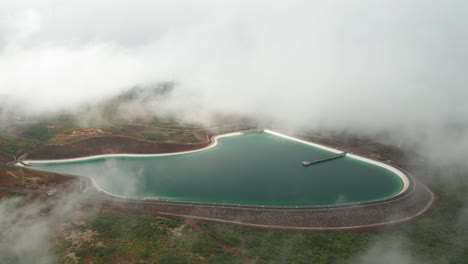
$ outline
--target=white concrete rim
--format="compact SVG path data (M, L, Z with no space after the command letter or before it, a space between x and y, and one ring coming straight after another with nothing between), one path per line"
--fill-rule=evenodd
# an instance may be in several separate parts
M153 157L170 156L186 154L198 152L207 150L216 147L218 144L218 139L226 137L242 135L242 132L236 132L220 135L214 136L211 141L209 145L199 149L193 150L176 152L156 154L134 154L130 153L118 154L109 154L95 155L77 158L62 159L46 160L24 160L23 163L28 164L54 163L63 163L79 161L84 161L96 159L100 158L115 157Z
M262 224L257 224L240 221L227 220L216 218L194 216L190 215L178 214L163 212L158 212L159 214L169 216L190 219L199 220L210 221L227 224L233 224L243 226L258 228L263 228L281 230L309 231L348 231L365 228L377 228L390 225L401 224L412 220L422 215L427 212L434 202L435 196L425 185L422 186L430 193L430 198L429 202L425 205L423 209L417 212L416 214L399 219L370 224L360 225L345 226L329 227L319 227L291 226L274 225Z
M227 137L243 135L242 131L218 135L213 137L210 144L203 148L195 150L157 154L110 154L96 155L84 157L67 159L43 160L26 160L22 162L28 164L61 163L66 163L70 162L91 160L93 159L111 157L151 157L170 156L194 153L207 150L216 147L219 139ZM403 181L403 186L400 192L382 200L387 200L395 197L407 191L410 186L410 181L407 175L402 171L385 163L370 159L357 155L349 153L345 156L378 166L390 171L399 177ZM293 137L268 129L264 129L263 132L283 138L301 143L335 153L342 153L343 151L316 143L303 140ZM122 198L132 198L111 193L101 188L92 177L88 177L91 179L92 183L97 190L112 196ZM16 166L22 166L21 163L17 163Z

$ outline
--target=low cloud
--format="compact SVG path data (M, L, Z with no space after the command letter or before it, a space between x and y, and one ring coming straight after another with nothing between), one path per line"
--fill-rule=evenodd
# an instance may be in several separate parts
M121 111L128 120L142 112L177 113L181 120L209 123L210 113L216 112L245 114L261 120L271 120L272 127L292 131L307 130L340 132L373 136L406 149L415 149L432 167L451 168L458 173L444 172L443 177L459 181L467 167L464 156L468 147L468 110L466 106L468 75L466 71L468 64L467 2L454 0L430 2L424 0L408 1L276 1L197 1L98 1L85 0L77 1L40 0L36 1L6 0L0 6L0 126L12 121L17 113L32 116L76 109L81 105L95 103L135 86L171 81L178 85L164 101L156 100L122 106ZM415 262L414 256L396 243L373 246L360 260L365 261L381 256L391 262L394 255L401 264Z
M393 236L384 238L380 237L370 245L370 246L366 251L355 258L354 263L360 263L364 264L379 263L411 264L416 263L424 263L428 261L423 261L414 256L414 255L411 251L410 244L403 236Z
M468 36L461 26L466 19L463 12L468 5L460 1L447 1L439 3L392 1L348 3L337 1L297 1L278 3L234 1L221 4L209 0L196 4L185 1L163 1L158 3L121 1L73 1L68 5L44 1L6 1L0 11L0 95L18 101L19 109L30 114L47 113L76 107L81 104L95 102L139 84L175 81L178 87L162 109L160 102L147 104L143 111L164 112L164 108L181 113L181 119L201 121L211 112L234 112L272 120L280 128L337 130L371 134L390 131L396 141L406 146L421 145L421 149L430 159L439 160L451 152L449 159L459 162L459 156L468 145L465 99L468 95L466 73L466 47Z
M52 203L38 201L32 202L29 198L19 197L4 199L0 201L0 262L5 263L36 263L40 264L53 263L57 261L57 257L53 250L55 245L54 242L55 237L58 233L60 226L64 221L72 219L81 213L76 210L76 203L78 200L76 194L68 194L61 196L60 201L56 201Z

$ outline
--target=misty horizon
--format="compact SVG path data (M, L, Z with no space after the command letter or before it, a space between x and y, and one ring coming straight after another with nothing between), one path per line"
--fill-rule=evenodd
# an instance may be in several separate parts
M350 135L379 141L405 153L406 162L424 184L436 186L443 202L457 204L453 219L445 222L466 231L467 216L466 193L457 199L442 191L446 183L462 188L466 185L468 165L464 158L468 148L468 15L468 2L455 0L439 1L414 0L308 1L214 1L162 0L158 1L100 0L63 1L57 0L5 0L0 3L0 132L14 126L18 120L37 120L62 114L75 115L77 127L92 127L92 120L107 121L102 106L112 104L114 99L126 96L126 100L115 104L114 114L130 124L142 116L169 117L180 123L208 127L219 121L218 115L242 117L257 124L293 135ZM23 202L22 197L0 203L0 224L11 227L0 240L1 252L18 261L48 263L56 261L48 249L54 231L47 216L26 229L32 236L12 224L18 219L35 217L46 207L35 203L20 212L16 209ZM401 230L376 237L352 256L347 263L425 263L429 257L418 255L408 233ZM51 218L64 219L74 211L77 199L74 194L62 197L63 201L51 207ZM463 246L465 233L460 233L439 244ZM440 255L430 261L449 263L448 257ZM434 209L434 226L439 227L438 209ZM285 241L287 247L301 242ZM303 241L300 233L294 240ZM442 204L454 210L455 206Z
M446 1L439 3L392 1L348 3L340 1L301 1L269 3L262 1L235 1L222 4L211 1L195 3L184 1L139 2L119 1L73 1L66 5L45 1L6 1L0 12L0 93L8 103L2 105L30 115L46 114L64 110L71 111L86 103L97 103L134 86L171 81L177 81L177 88L167 100L134 105L133 111L161 113L176 112L182 120L204 123L211 112L236 113L273 121L274 126L290 131L322 129L372 135L390 131L391 141L408 148L416 146L434 162L451 150L454 154L442 164L463 163L460 156L468 146L468 109L465 105L468 92L465 86L468 76L462 72L466 67L468 33L463 27L465 3L458 1Z

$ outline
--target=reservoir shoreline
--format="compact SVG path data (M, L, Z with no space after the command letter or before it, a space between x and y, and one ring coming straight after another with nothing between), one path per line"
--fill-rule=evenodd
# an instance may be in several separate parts
M214 148L218 145L218 140L223 138L243 135L242 130L241 132L237 132L219 135L211 138L209 145L199 149L169 153L149 154L127 154L123 153L119 154L107 154L95 155L77 158L45 160L27 160L21 162L25 164L51 164L70 163L93 160L105 158L124 157L133 157L137 158L169 156L180 155L199 152ZM390 165L349 153L345 156L374 165L378 166L392 172L394 174L399 177L403 184L403 186L397 194L383 198L370 201L359 202L355 202L344 204L331 204L324 207L333 207L350 206L363 204L384 202L401 196L406 192L407 192L410 186L410 181L407 175L401 170ZM266 129L261 131L272 135L315 147L334 153L341 153L342 151L334 148L288 136L271 130ZM194 201L190 203L203 205L204 204L214 204L218 206L240 206L253 207L284 208L293 207L295 206L276 206L249 204L217 203L203 202ZM91 182L94 188L98 191L117 198L124 199L130 199L134 200L137 198L120 195L113 193L99 186L93 177L85 176L91 179ZM162 198L155 196L149 196L145 199L152 200L160 200L166 202L183 203L187 203L187 201L181 200ZM319 208L324 206L318 205L306 206L302 205L294 207L306 208ZM22 166L22 164L18 162L17 166Z

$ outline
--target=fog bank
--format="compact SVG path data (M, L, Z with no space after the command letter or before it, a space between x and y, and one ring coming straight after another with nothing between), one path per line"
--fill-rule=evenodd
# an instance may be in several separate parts
M285 130L310 129L328 129L368 134L389 131L393 142L408 146L417 146L432 160L461 162L460 156L468 146L468 109L465 104L468 95L466 70L467 66L468 19L464 14L468 4L462 1L447 1L432 3L425 1L275 1L231 1L220 3L216 1L99 1L70 1L66 4L56 0L11 1L0 3L0 95L10 101L16 101L15 108L30 114L47 113L75 107L84 102L91 103L116 94L135 85L174 80L178 85L173 94L164 104L164 108L181 113L183 119L204 119L206 112L219 111L240 113L274 120L274 125ZM134 111L163 111L155 104L147 103Z

